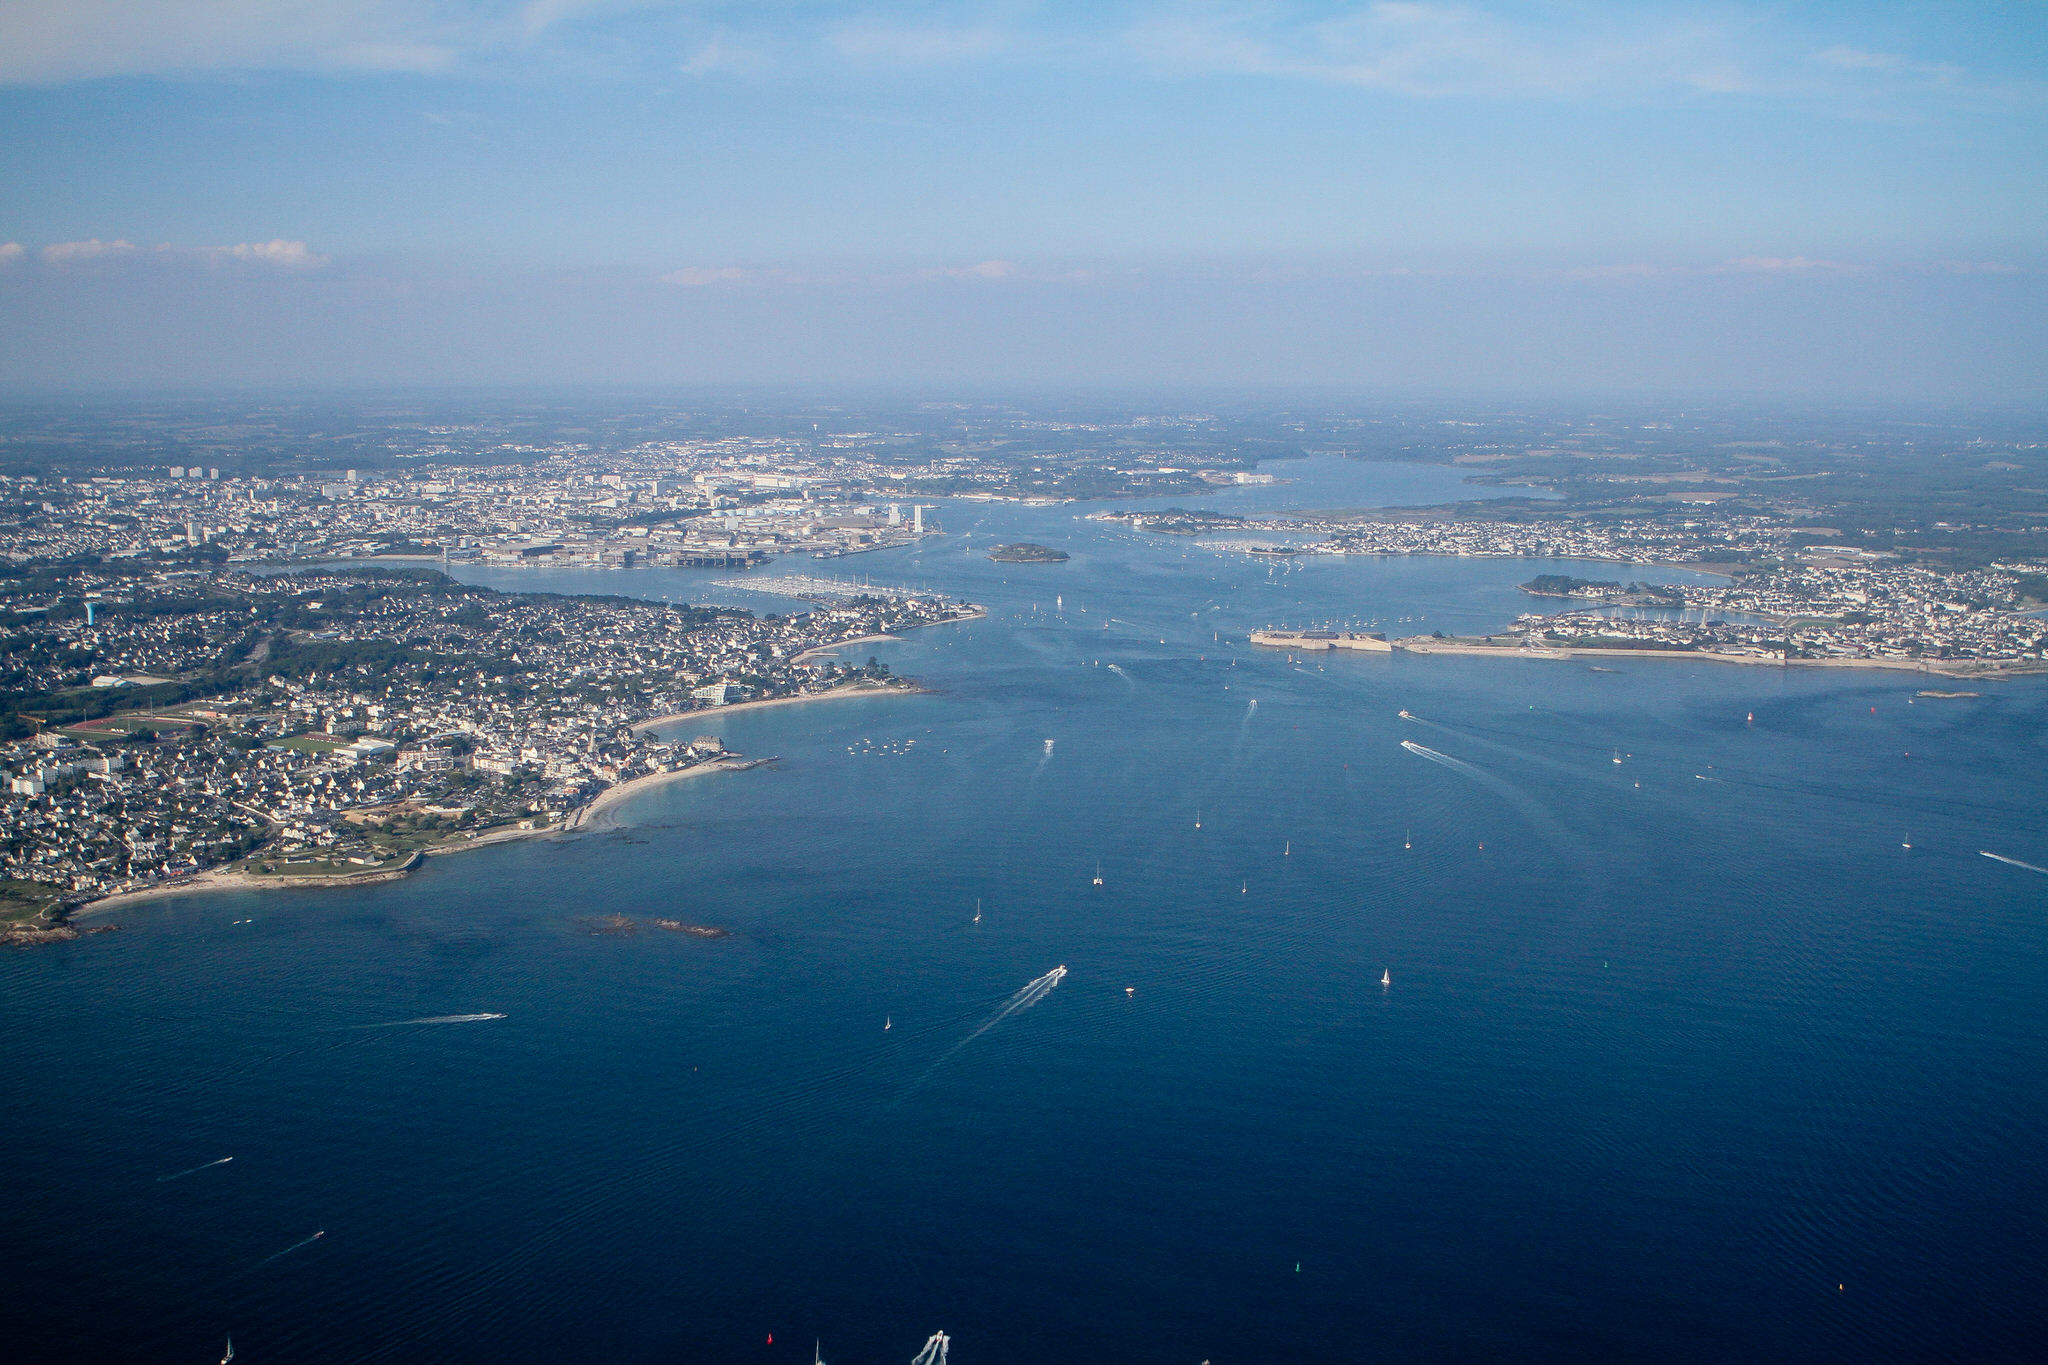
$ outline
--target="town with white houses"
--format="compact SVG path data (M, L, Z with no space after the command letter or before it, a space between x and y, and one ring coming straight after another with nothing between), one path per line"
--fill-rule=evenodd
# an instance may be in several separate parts
M127 564L20 578L0 620L0 645L13 666L12 738L0 751L9 784L0 813L0 870L23 897L83 901L159 884L228 862L256 877L356 877L400 872L423 854L562 824L603 792L640 777L729 759L715 734L659 738L655 721L693 731L721 706L894 684L884 666L805 657L853 640L974 617L978 609L920 594L850 595L788 617L595 597L495 592L424 571L388 567L259 575L236 569L162 569Z

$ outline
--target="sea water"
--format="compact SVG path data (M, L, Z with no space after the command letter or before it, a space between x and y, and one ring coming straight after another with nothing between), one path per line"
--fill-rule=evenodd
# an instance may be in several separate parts
M773 1361L902 1362L941 1327L962 1364L1133 1361L2025 1359L2043 1338L2048 878L1979 852L2048 865L2043 685L1683 662L1287 654L1244 643L1259 624L1376 620L1395 633L1497 629L1528 605L1516 582L1589 565L1420 558L1264 562L1080 518L1089 508L952 503L940 539L827 566L985 602L990 617L862 647L929 691L697 717L679 726L779 764L646 789L607 831L436 858L411 880L354 890L195 895L120 911L123 932L0 957L9 1340L20 1359L205 1360L233 1333L238 1359L316 1361ZM991 564L987 547L1024 538L1070 550L1065 565ZM705 579L647 574L633 591L740 601ZM558 575L503 584L621 591L621 574ZM1286 488L1233 492L1237 511L1287 505ZM730 929L722 940L659 931L654 916ZM587 916L638 918L636 935L592 935ZM1363 481L1311 505L1364 505L1377 490Z

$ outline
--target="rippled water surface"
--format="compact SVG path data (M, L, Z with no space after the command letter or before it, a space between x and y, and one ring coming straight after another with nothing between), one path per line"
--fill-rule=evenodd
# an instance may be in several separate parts
M240 1361L778 1361L901 1362L942 1327L958 1361L2025 1360L2043 1338L2048 878L1979 851L2048 866L2042 684L1983 685L1981 699L1919 699L1922 677L1706 665L1348 656L1307 663L1241 643L1268 620L1378 619L1398 632L1499 627L1527 602L1512 585L1558 564L1406 559L1268 565L1078 519L1076 509L951 504L944 539L828 566L986 601L991 618L869 648L931 692L734 714L685 726L781 764L646 791L611 831L436 860L413 880L349 892L197 896L121 913L124 932L0 958L10 1337L40 1359L212 1360L231 1331ZM712 597L701 576L517 576L513 584ZM732 937L590 936L576 921L599 911L725 926ZM1325 506L1446 494L1377 486L1369 470L1304 500ZM1064 566L993 565L987 545L1027 537L1071 550ZM1286 490L1253 490L1241 505L1287 506Z

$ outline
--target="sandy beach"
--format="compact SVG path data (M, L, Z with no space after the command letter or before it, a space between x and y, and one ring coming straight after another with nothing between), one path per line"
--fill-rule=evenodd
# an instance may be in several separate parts
M335 888L362 886L398 880L410 875L414 865L401 868L355 875L317 876L257 875L236 867L212 868L175 881L116 894L83 904L66 916L71 922L158 899L204 892L282 889Z
M890 695L909 695L923 693L926 689L907 684L850 684L819 692L700 709L657 717L636 724L632 728L635 734L687 720L712 718L747 710L784 706L827 700Z
M799 664L804 663L816 656L830 654L842 649L868 643L898 641L903 637L888 633L881 633L856 637L846 640L805 650L792 657L791 662Z
M610 809L638 792L670 782L717 773L741 770L740 766L720 760L677 770L645 774L611 786L591 801L572 812L559 828L563 832L612 828L615 823L600 820Z

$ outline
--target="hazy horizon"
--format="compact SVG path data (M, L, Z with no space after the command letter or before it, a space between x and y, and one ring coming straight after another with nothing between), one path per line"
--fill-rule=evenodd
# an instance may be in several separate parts
M11 389L537 383L1279 384L1430 390L1703 392L2024 401L2048 391L2048 129L2042 15L1996 5L1408 3L743 5L629 0L346 0L328 4L98 0L61 7L0 0L0 383Z

